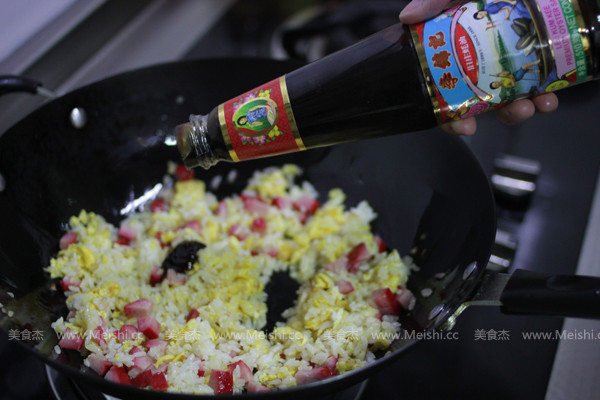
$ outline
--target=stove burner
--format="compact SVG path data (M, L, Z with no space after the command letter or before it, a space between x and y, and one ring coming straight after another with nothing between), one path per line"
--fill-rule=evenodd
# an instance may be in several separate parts
M58 400L120 400L115 397L104 394L97 390L78 383L62 374L48 365L45 365L45 374L54 397ZM368 382L367 380L349 388L326 397L321 398L325 400L360 400L362 397ZM319 400L320 398L316 398L313 400Z
M299 59L310 62L355 43L361 39L398 22L398 15L405 3L396 1L381 1L365 2L358 2L346 3L336 6L328 5L309 8L293 16L284 22L274 33L272 38L271 49L272 56L279 59L286 58Z

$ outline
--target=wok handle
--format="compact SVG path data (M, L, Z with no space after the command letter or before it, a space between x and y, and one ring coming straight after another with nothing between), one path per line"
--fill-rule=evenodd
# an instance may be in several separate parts
M548 275L530 271L517 269L512 275L508 281L500 297L502 312L509 314L526 314L549 315L571 317L600 319L600 278L584 276L560 275Z
M21 92L25 92L33 94L39 94L51 98L55 97L54 93L48 90L43 88L41 82L30 78L14 75L0 75L0 96L10 93Z

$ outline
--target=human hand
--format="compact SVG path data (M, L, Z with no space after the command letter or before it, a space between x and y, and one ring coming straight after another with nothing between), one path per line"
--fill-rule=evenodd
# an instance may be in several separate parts
M554 111L558 106L558 99L554 93L546 93L530 99L522 99L494 111L499 120L508 125L515 125L523 122L530 118L536 113L548 113ZM445 10L455 5L464 3L467 1L435 0L412 0L401 12L399 18L402 23L413 24L424 21L433 17ZM454 121L441 125L442 129L450 133L460 135L473 135L476 130L476 121L474 117Z

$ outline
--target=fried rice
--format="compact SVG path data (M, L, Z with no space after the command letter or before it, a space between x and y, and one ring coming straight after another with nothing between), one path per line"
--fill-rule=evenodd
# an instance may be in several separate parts
M78 350L85 358L84 364L110 380L154 389L201 394L255 392L286 388L322 379L361 367L375 359L374 352L386 349L399 329L398 315L410 308L414 299L405 287L412 265L394 250L388 251L382 239L371 232L370 224L377 216L366 201L346 209L344 192L333 188L321 204L311 183L295 183L302 172L295 164L256 172L241 193L220 199L207 190L207 183L177 171L178 180L167 177L162 191L140 211L129 214L117 228L101 216L84 210L69 220L69 230L60 241L61 250L46 269L62 286L70 314L52 324L60 340L55 351ZM265 289L273 274L284 270L300 284L295 304L285 311L271 332L263 331L267 320L267 296ZM190 245L188 269L171 269L165 260Z

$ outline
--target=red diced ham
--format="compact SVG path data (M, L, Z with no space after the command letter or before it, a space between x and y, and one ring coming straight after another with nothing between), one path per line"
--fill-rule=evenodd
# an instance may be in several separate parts
M168 383L165 374L162 372L158 372L154 374L153 373L150 379L150 385L152 389L157 390L166 390L168 387Z
M79 282L74 282L68 277L64 277L63 279L59 281L59 283L61 287L64 292L71 290L70 287L79 288L80 284Z
M192 230L198 234L201 234L202 229L201 226L200 222L197 220L192 220L185 223L184 228L188 228Z
M325 269L326 269L333 272L340 272L347 269L348 265L348 258L345 254L326 266Z
M373 292L373 293L369 299L369 303L376 308L384 315L396 315L400 313L401 307L396 297L388 287L383 289L379 289Z
M125 384L131 384L131 380L125 368L125 367L112 366L106 374L104 379L118 383Z
M122 237L118 237L114 242L115 243L122 246L126 246L130 245L131 241L130 239Z
M276 248L271 248L267 251L267 255L269 255L271 257L276 258L278 256L279 252L280 251Z
M116 336L118 342L122 342L126 340L134 340L137 338L138 334L138 330L135 326L131 325L125 324L119 330L115 332Z
M153 286L160 284L163 278L163 271L161 267L157 265L158 266L155 266L151 272L149 280L150 285Z
M321 380L337 375L336 367L337 361L337 357L331 356L323 365L314 368L310 370L298 370L295 376L297 385L305 384Z
M161 329L160 323L152 316L145 316L147 317L142 317L138 319L138 328L147 338L151 339L155 339L159 337Z
M181 273L177 273L176 271L172 269L168 269L166 274L166 278L168 282L170 287L182 285L186 283L186 275Z
M385 252L387 248L387 246L386 244L381 237L375 235L374 240L378 247L378 251L381 253Z
M233 374L236 367L239 367L240 377L246 381L246 385L248 392L252 393L270 391L270 389L265 386L261 385L255 378L250 368L241 360L234 363L228 365L228 370Z
M134 346L129 352L129 354L133 355L134 354L135 354L139 352L143 353L144 351L137 346Z
M269 209L269 205L267 204L261 199L257 197L251 197L241 196L243 200L244 208L245 211L251 212L261 217L265 217L268 213Z
M263 218L255 218L252 223L250 229L252 232L257 233L260 235L264 235L266 231L267 227L267 223L265 219Z
M93 331L92 334L92 340L96 343L101 346L106 345L107 330L105 329L101 326L97 326Z
M320 207L320 203L315 199L310 196L306 195L294 200L292 204L294 208L303 213L310 215L314 214L318 209Z
M175 176L177 180L181 181L185 181L193 179L195 174L193 170L189 170L184 166L186 165L178 165L176 168L175 172Z
M155 213L157 212L164 211L167 209L165 201L163 198L157 198L150 203L150 208L151 212Z
M163 248L167 247L167 243L166 245L162 240L162 234L161 232L157 232L155 235L155 238L158 240L161 247L162 248Z
M291 208L292 204L292 202L289 198L281 197L274 197L272 201L272 205L276 206L280 210L284 209Z
M124 311L126 316L130 318L133 317L143 317L147 316L151 314L153 309L153 305L152 301L148 299L143 298L128 304L124 306Z
M348 261L348 272L355 273L358 269L358 264L363 261L369 258L368 250L365 243L360 243L353 248L347 255Z
M204 376L206 372L202 364L201 363L198 367L197 375L200 377L204 377Z
M238 240L243 241L245 240L247 236L243 231L241 224L237 223L232 225L231 226L228 231L228 235L231 236L235 236Z
M209 382L209 386L213 389L215 394L233 394L233 376L232 372L228 370L226 371L213 369L210 374Z
M145 370L140 373L134 377L131 381L131 382L134 386L143 387L149 386L151 381L152 373L150 370Z
M408 289L404 288L400 286L396 294L396 298L402 309L407 310L411 310L414 306L416 300L414 294Z
M100 375L104 376L112 366L112 363L99 357L96 353L91 353L87 359L89 363L90 368Z
M61 237L59 242L59 246L61 250L67 249L70 245L76 243L77 239L77 234L73 232L67 232Z
M166 350L168 343L165 341L157 339L150 339L145 342L145 347L149 350L155 347L156 347L160 350L163 354Z
M226 217L227 215L227 206L225 200L223 200L219 202L215 210L214 211L215 215L221 216L222 217Z
M191 308L186 318L186 322L196 318L200 315L198 310L195 308Z
M344 280L339 280L335 282L335 284L338 288L341 294L348 294L354 291L354 288L350 281Z
M119 237L124 238L131 240L135 239L136 235L136 233L134 229L126 225L121 225L118 234Z
M77 332L73 332L70 328L67 328L65 332L62 336L58 344L61 348L66 349L79 350L83 346L84 340Z
M146 355L138 355L140 356L136 356L133 360L133 367L139 369L137 370L143 371L148 370L153 364L153 359L150 357Z

